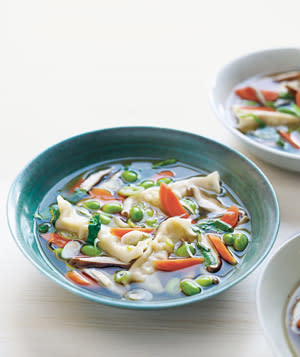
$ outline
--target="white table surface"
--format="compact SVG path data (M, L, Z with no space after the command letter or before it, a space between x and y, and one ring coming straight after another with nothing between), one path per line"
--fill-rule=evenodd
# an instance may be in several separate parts
M216 69L230 59L246 52L267 47L299 45L299 2L287 0L276 5L274 1L174 1L131 1L1 0L0 5L0 147L1 170L0 181L1 227L0 269L1 275L0 320L0 356L44 357L53 356L217 356L273 356L264 337L257 318L255 298L257 282L262 266L242 282L224 293L207 301L169 310L144 312L117 309L90 302L69 293L46 278L31 265L17 248L8 230L5 215L5 206L8 189L17 174L25 164L45 148L67 137L90 130L123 125L149 125L176 128L207 136L248 154L213 115L208 105L208 89ZM279 234L273 251L289 237L300 230L299 174L285 172L248 155L266 174L274 186L280 203L281 223Z

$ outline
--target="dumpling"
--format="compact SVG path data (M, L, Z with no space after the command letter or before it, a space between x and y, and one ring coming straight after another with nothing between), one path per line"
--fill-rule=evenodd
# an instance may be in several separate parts
M161 223L155 236L154 240L150 241L149 245L141 257L135 261L129 270L131 274L132 281L141 282L145 281L148 275L155 273L155 268L153 262L156 260L163 260L168 259L168 255L173 251L174 244L180 240L192 242L198 236L192 229L190 220L177 217L172 217Z
M67 201L60 196L58 196L57 199L58 206L60 213L60 215L55 224L56 229L62 231L70 232L71 233L75 233L79 239L87 239L88 235L89 218L81 215L77 213L76 209Z
M195 198L199 205L201 207L206 209L210 207L210 211L219 206L215 199L213 201L214 205L212 206L206 202L211 200L211 198L201 194L202 190L210 191L216 193L220 193L220 180L219 173L216 171L204 177L193 177L189 179L183 180L178 181L168 185L172 189L179 199L181 199L186 196L191 196ZM132 207L139 202L146 202L162 210L159 194L159 187L153 187L137 193L125 199L122 213L129 216L129 212Z
M235 105L231 107L238 120L238 128L241 132L246 133L249 131L257 129L259 127L259 123L249 114L253 114L266 125L273 126L285 125L290 126L295 126L300 124L300 117L293 115L288 114L274 111L264 111L257 109L245 109L239 105Z
M126 234L121 238L118 237L112 234L109 227L102 226L101 230L98 234L100 248L104 250L108 254L124 262L129 262L140 257L148 247L151 241L151 235L143 232L137 231L133 231Z

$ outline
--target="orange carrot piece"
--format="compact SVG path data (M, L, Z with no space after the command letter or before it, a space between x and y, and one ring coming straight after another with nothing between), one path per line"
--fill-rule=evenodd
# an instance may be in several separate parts
M300 107L300 91L297 91L295 98L295 101L296 105Z
M111 234L112 234L121 238L122 237L127 233L134 231L138 231L151 234L154 230L153 228L115 228L113 226L110 230Z
M229 263L233 265L237 264L237 262L236 260L227 248L226 246L218 236L212 235L209 234L208 237L210 241L223 259Z
M92 286L96 285L96 282L89 278L84 274L82 272L73 270L74 271L68 271L65 275L66 278L79 285L84 286Z
M229 207L226 212L221 218L222 221L232 226L233 227L235 227L238 222L239 211L238 207L232 205L232 206Z
M48 241L50 243L52 243L58 246L59 247L63 248L70 240L64 238L60 235L56 233L44 233L46 234L41 234L41 237Z
M90 193L93 198L96 198L104 201L119 200L119 198L117 198L114 196L107 190L99 188L94 188L90 190Z
M255 89L251 87L243 87L245 88L240 88L236 90L235 89L235 94L241 98L242 99L254 101L258 102L259 100L257 97ZM278 99L279 98L279 94L277 92L265 90L260 90L266 101L274 101Z
M154 261L154 266L157 270L168 271L174 271L192 266L197 264L201 264L205 261L203 257L194 257L192 258L174 259L162 260L158 260Z
M83 183L84 179L82 178L78 180L75 184L70 190L69 192L71 193L75 191L76 188L80 188L80 185Z
M277 111L273 108L269 107L251 106L243 106L239 108L244 109L256 111L258 110L261 111L273 111L271 112Z
M297 328L300 329L300 318L297 322Z
M184 218L188 218L189 214L187 213L177 197L170 187L168 187L165 183L161 183L160 188L159 195L160 193L160 200L164 211L170 216L180 216Z
M165 170L160 172L159 172L154 175L151 179L156 182L158 180L162 178L169 177L173 177L175 176L174 172L173 172L169 170Z
M293 146L294 148L299 149L300 149L300 147L296 142L295 143L291 137L291 134L287 132L281 131L283 130L278 130L279 135L285 140Z

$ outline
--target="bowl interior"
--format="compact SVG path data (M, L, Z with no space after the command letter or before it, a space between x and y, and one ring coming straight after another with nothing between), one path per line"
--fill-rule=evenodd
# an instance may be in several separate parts
M289 348L285 335L283 325L285 309L289 294L300 284L300 278L299 274L300 268L300 233L297 236L290 240L281 247L270 260L262 275L258 286L257 299L257 305L259 317L264 329L266 335L276 353L280 356L291 356L292 354Z
M252 271L264 258L272 247L277 233L279 222L279 212L276 197L270 184L264 175L248 159L227 147L206 138L178 131L158 128L129 127L110 129L88 133L69 139L54 146L41 154L26 167L17 178L11 189L8 201L8 214L9 224L13 235L19 247L23 252L42 272L62 286L73 292L96 301L112 305L134 308L157 308L174 306L208 298L226 289L239 281ZM175 157L179 160L208 172L218 170L222 179L239 197L251 215L253 241L247 253L243 263L230 278L226 279L224 283L200 295L178 299L139 303L102 296L75 286L64 278L61 274L51 268L40 254L33 232L33 215L44 196L58 181L81 168L108 160L124 158L128 157L159 158Z
M256 52L243 56L225 65L217 74L213 82L210 97L210 103L218 119L251 150L251 152L257 155L263 159L272 163L278 166L282 166L292 170L300 171L300 156L296 154L286 153L266 146L252 140L235 128L235 124L231 114L228 110L227 103L228 98L235 86L246 79L257 75L261 75L292 70L299 68L300 58L300 48L283 48L279 49L273 49ZM278 161L279 156L282 160Z

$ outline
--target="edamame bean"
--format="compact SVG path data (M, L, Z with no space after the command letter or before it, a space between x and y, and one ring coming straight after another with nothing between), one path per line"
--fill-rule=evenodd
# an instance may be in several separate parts
M177 248L175 252L175 253L177 256L184 257L189 257L190 255L188 251L189 249L192 254L195 254L196 250L191 244L184 244Z
M102 254L102 250L97 247L96 247L92 245L83 245L81 248L81 253L88 256L93 257L98 256Z
M181 281L180 286L181 289L184 294L189 296L197 294L201 292L201 289L199 285L194 281L190 279L186 279L186 280Z
M223 235L223 240L226 245L233 246L235 237L234 238L234 234L230 233L227 233Z
M151 209L147 209L146 213L149 217L153 217L154 213L155 212Z
M125 285L130 283L131 277L131 275L129 271L124 270L122 271L118 271L114 273L114 278L115 282Z
M119 213L122 209L122 204L118 202L112 202L105 204L102 208L103 212L112 214L117 213Z
M146 189L151 187L154 186L154 182L151 180L146 180L142 182L141 181L140 186L141 186Z
M172 179L168 177L162 177L164 178L159 178L161 179L157 180L156 185L161 186L159 185L163 182L166 184L168 184L172 182Z
M233 246L236 251L242 251L247 247L248 243L248 239L246 235L242 233L236 233L234 238L234 242Z
M47 233L49 230L51 226L51 224L47 223L41 223L40 225L39 223L38 230L41 233Z
M196 283L203 287L208 287L212 285L213 284L217 284L219 282L217 278L212 276L206 275L202 276L199 276L196 280L195 278Z
M109 224L111 219L110 218L108 215L104 214L100 214L100 220L102 224L107 225Z
M135 206L130 209L130 217L133 222L138 222L142 220L144 215L143 212L143 211L140 207L136 206Z
M130 170L127 170L123 171L122 175L122 179L125 181L130 182L135 182L137 180L138 176L139 175L135 172Z
M97 201L87 201L83 203L83 206L89 209L95 210L99 210L100 208L100 203Z

